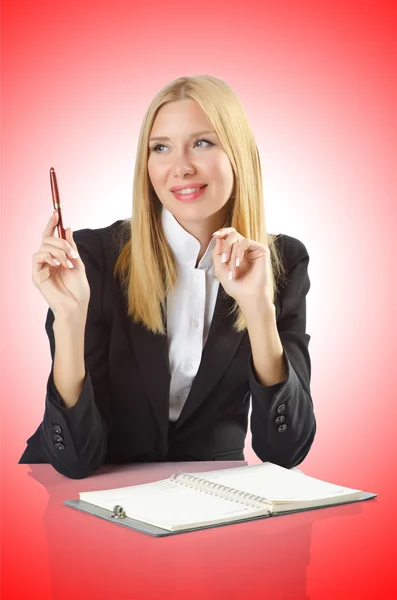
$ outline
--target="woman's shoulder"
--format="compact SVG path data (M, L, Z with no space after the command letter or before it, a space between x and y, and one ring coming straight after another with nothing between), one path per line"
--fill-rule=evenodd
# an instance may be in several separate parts
M130 219L120 219L106 226L97 228L85 228L79 229L73 232L73 237L80 252L84 255L90 255L100 264L106 261L115 261L123 246L128 240L130 236Z
M270 234L279 251L284 264L287 270L289 270L298 262L304 258L309 257L308 251L305 244L299 238L280 233L278 234Z

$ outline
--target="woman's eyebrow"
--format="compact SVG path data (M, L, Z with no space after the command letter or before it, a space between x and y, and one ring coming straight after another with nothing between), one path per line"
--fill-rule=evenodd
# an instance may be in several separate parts
M201 131L193 133L188 137L194 137L206 134L215 134L215 131L209 130L205 130L207 131ZM171 139L169 137L161 136L156 136L151 138L148 140L150 141L158 140L167 141Z

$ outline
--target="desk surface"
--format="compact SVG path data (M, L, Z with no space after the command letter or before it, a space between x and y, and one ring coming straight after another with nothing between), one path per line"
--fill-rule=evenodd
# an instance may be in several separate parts
M18 491L18 496L7 493L2 506L3 564L2 575L5 598L32 598L66 600L110 600L163 598L212 600L242 598L305 600L379 597L383 599L394 597L390 589L379 596L383 570L379 561L379 550L374 543L373 520L379 512L379 499L353 504L182 534L163 538L156 538L123 528L64 506L63 500L77 498L80 492L145 483L168 477L176 470L196 472L238 466L246 463L224 462L190 463L166 463L105 466L88 479L70 480L57 473L50 465L17 465L7 487ZM368 579L368 596L355 595L353 588L359 576Z

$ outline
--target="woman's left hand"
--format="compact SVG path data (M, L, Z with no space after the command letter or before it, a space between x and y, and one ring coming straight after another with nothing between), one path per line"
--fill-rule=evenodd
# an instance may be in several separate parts
M217 241L212 254L215 270L215 276L220 282L228 295L234 298L241 308L252 300L265 294L270 299L270 251L268 247L251 240L245 238L232 227L221 229L213 234ZM233 278L228 277L231 271ZM236 267L236 258L239 263Z

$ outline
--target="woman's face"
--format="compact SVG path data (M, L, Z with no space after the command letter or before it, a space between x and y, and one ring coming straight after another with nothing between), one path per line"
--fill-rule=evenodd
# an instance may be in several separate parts
M227 155L220 145L219 140L203 110L194 100L187 99L163 105L156 116L149 138L149 148L148 171L152 185L160 201L175 217L180 223L203 222L217 213L226 205L232 193L234 180L232 168ZM195 187L206 185L204 192L197 199L180 201L171 190L174 186ZM163 137L169 139L157 139Z

